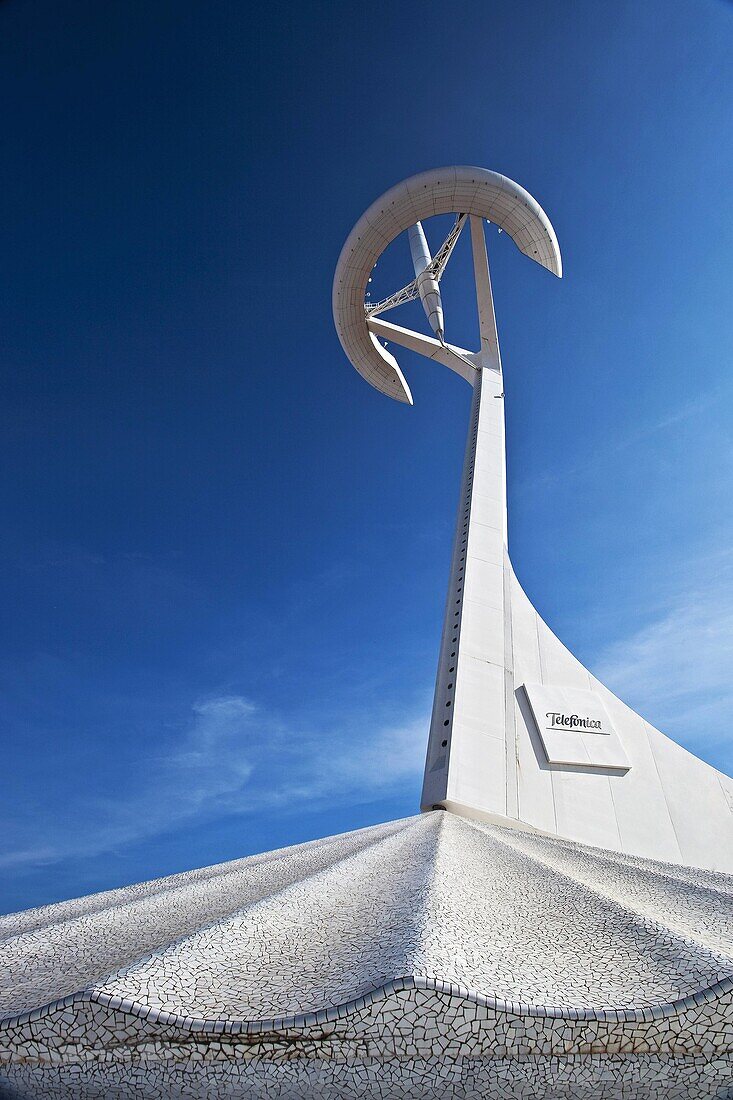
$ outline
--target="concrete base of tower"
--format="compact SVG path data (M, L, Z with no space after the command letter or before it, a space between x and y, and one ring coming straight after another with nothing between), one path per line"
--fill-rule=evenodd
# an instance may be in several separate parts
M33 1100L202 1097L333 1098L578 1098L638 1100L728 1098L733 1074L733 877L592 848L533 831L439 811L101 895L0 918L5 968L0 986L0 1095Z

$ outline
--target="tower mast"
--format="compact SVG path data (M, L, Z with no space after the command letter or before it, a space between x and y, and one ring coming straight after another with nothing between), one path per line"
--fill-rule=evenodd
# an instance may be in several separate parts
M672 742L617 698L570 653L540 617L517 581L507 549L505 434L502 370L483 221L494 223L512 239L522 253L559 277L562 273L559 245L546 213L524 189L507 178L480 168L454 167L424 172L390 189L367 210L347 238L336 269L333 294L334 317L339 338L352 364L373 386L398 401L412 404L410 389L394 356L380 341L403 347L450 368L472 386L473 392L421 803L424 810L440 807L466 818L501 822L630 855L719 870L733 870L733 781ZM480 335L479 350L472 352L446 342L439 281L461 231L469 225ZM410 237L415 280L375 305L364 300L370 272L387 245L402 231ZM413 331L383 319L387 310L420 297L434 335ZM431 257L421 222L447 212L456 215L454 226L439 250Z
M507 737L507 717L513 705L513 682L504 611L507 532L505 435L502 368L483 220L471 214L470 229L481 349L472 357L476 367L454 539L421 802L423 810L439 805L484 802L489 791L497 813L516 817L516 757L513 738Z

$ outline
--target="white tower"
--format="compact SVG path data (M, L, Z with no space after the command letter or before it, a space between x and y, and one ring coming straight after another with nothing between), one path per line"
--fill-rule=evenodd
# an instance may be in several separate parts
M338 335L350 360L371 384L396 400L413 402L397 360L379 343L379 337L443 363L474 387L423 788L422 810L441 807L473 819L520 823L546 833L628 854L719 870L733 871L733 782L664 736L607 690L562 644L540 618L517 581L507 550L505 451L502 369L483 226L488 219L511 236L521 251L559 277L563 273L557 238L545 213L529 194L509 179L481 168L459 167L424 172L392 188L366 211L346 241L335 273L333 306ZM458 236L467 226L470 231L480 332L480 350L471 352L445 342L439 283ZM397 293L378 303L365 302L366 282L378 258L393 238L407 230L416 278ZM427 336L383 320L383 313L419 295L435 336ZM431 258L421 222L431 215L455 213L455 226L435 256Z

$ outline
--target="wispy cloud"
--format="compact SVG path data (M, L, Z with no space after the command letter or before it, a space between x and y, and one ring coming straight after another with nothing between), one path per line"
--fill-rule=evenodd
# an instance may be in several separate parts
M43 821L29 822L23 844L0 853L0 867L9 868L100 854L180 826L231 814L316 808L320 805L366 802L382 797L415 780L422 770L429 714L421 709L393 725L374 728L366 717L351 716L339 734L315 730L278 719L239 694L213 696L194 703L189 724L172 750L148 760L138 776L128 777L131 794L120 798L80 798L70 809L64 831L55 830L53 843L47 843L48 824Z
M629 431L611 438L606 446L596 444L591 455L583 455L583 461L573 465L558 466L547 470L537 478L517 485L515 491L518 495L543 491L559 483L566 483L570 479L597 475L598 471L616 460L619 455L646 440L675 428L702 415L719 401L720 391L714 390L685 401L653 420L644 421Z
M708 560L691 563L686 570L687 581L668 599L668 609L630 635L616 641L603 652L593 669L610 688L676 740L730 771L733 767L733 552L727 551Z

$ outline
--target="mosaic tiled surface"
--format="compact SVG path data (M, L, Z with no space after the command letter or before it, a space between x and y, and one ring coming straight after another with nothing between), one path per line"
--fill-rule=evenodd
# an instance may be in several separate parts
M257 1065L186 1063L166 1066L143 1063L123 1068L107 1065L63 1067L42 1070L19 1067L0 1089L0 1096L9 1100L176 1100L365 1100L540 1100L731 1100L730 1063L700 1059L678 1059L674 1064L652 1055L635 1058L567 1057L479 1064L473 1059L449 1063L420 1060L389 1064L370 1062L334 1065L310 1062L304 1065L261 1063Z
M2 942L0 1095L32 1097L196 1096L571 1096L670 1097L733 1097L733 878L610 854L553 838L434 813L124 890L0 919Z

